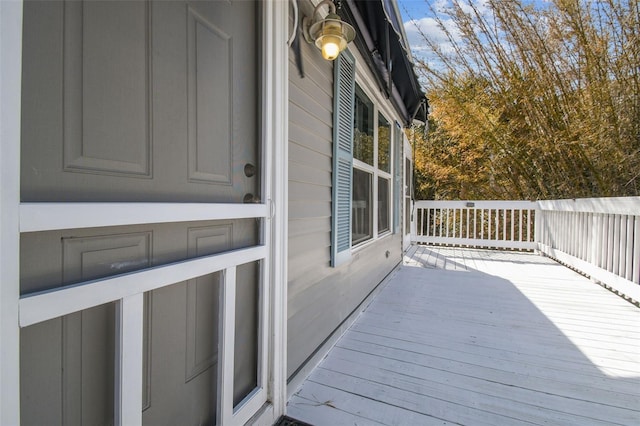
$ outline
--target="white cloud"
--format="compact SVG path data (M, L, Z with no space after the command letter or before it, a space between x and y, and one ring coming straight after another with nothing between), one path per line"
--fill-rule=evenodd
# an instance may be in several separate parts
M405 31L411 47L412 51L417 52L422 52L431 50L426 41L425 37L432 43L439 47L443 52L450 52L453 50L451 42L443 29L434 17L426 17L418 20L410 20L404 23ZM443 19L441 22L442 26L448 31L452 39L456 41L460 39L460 33L451 19Z

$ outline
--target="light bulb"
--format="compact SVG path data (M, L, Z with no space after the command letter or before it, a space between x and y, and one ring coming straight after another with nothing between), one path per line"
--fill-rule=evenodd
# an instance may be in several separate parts
M322 55L325 60L332 60L336 59L340 52L340 45L339 40L335 40L335 37L324 37L322 45Z

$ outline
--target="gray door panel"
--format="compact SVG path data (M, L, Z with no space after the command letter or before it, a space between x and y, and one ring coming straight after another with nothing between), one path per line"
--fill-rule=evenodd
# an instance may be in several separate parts
M152 2L86 1L29 1L24 6L21 201L110 201L125 202L142 201L238 203L260 197L259 136L257 118L259 61L256 46L257 3L248 1L164 1ZM220 273L214 273L145 294L143 381L143 421L147 424L213 424L216 410ZM258 244L260 223L253 219L144 225L29 233L21 235L21 294L26 294L64 285ZM24 424L113 424L115 325L115 304L108 304L25 328L21 332L21 416ZM260 267L258 263L238 267L234 396L237 403L257 385L257 340ZM245 173L245 164L254 165L258 173Z
M249 1L145 2L91 1L25 2L23 56L22 201L163 201L242 202L246 194L256 194L259 187L258 176L245 176L244 165L257 165L257 102L256 5Z

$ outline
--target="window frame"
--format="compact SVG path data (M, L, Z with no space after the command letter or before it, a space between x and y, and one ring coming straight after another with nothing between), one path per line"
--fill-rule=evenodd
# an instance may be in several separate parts
M354 104L359 92L363 93L371 103L373 110L373 166L354 157L352 161L352 168L368 173L371 177L371 184L372 190L370 195L371 219L371 237L358 242L352 242L351 250L355 251L393 233L392 214L392 207L395 194L393 186L394 158L395 153L394 148L396 142L394 136L393 127L395 120L387 118L393 116L377 96L372 96L372 92L360 74L356 72L354 98ZM389 130L389 172L384 171L379 168L379 135L380 115L386 120ZM379 177L387 180L388 186L387 219L387 228L381 231L379 227L379 204L378 200L379 194ZM353 226L353 206L352 208L352 228ZM355 113L354 115L354 129L355 127ZM351 182L353 189L354 181Z

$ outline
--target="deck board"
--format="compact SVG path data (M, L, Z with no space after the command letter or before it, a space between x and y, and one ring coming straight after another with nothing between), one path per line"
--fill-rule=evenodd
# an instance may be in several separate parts
M406 254L404 263L384 285L383 289L288 402L288 415L315 425L357 425L375 424L396 425L433 424L494 425L541 424L586 425L640 425L640 309L571 270L534 253L423 246L413 246Z

